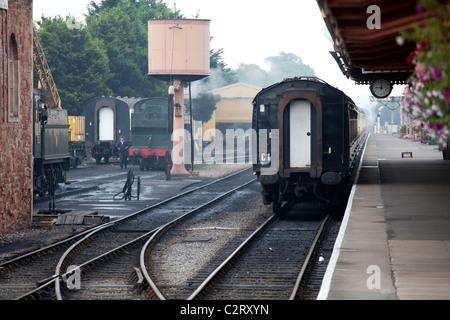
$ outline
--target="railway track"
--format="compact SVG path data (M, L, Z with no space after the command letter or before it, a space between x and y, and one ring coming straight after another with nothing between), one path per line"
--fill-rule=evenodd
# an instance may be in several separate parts
M189 272L184 265L180 265L181 270L177 273L168 271L170 264L177 265L176 256L181 254L175 248L180 241L175 234L182 234L182 228L177 227L175 231L162 229L149 240L141 253L141 268L149 285L148 290L153 299L175 299L190 300L199 299L216 300L283 299L287 300L301 299L306 291L307 278L313 269L311 265L317 258L324 232L328 227L330 220L327 215L321 220L316 218L300 220L296 219L281 219L277 216L272 215L257 227L255 223L246 227L250 230L257 230L250 233L243 232L228 244L219 249L204 245L198 248L198 253L188 253L193 255L192 259L198 261L209 252L214 251L214 258L209 261L201 269L201 263L197 263L197 271ZM170 255L161 251L174 251ZM196 237L205 237L202 233ZM291 210L288 205L285 210ZM169 240L172 236L176 240ZM192 274L191 278L185 275ZM171 244L174 248L168 248Z
M93 266L122 252L126 254L142 239L148 237L161 226L200 205L195 201L206 202L205 197L213 198L241 180L247 178L240 175L247 169L187 191L117 220L98 226L58 243L2 263L0 267L0 299L29 299L56 298L63 298L58 292L61 287L66 286L68 280L80 270L68 271L70 266L83 267L87 270ZM53 285L57 291L51 289Z
M278 219L270 219L253 234L220 266L216 269L188 299L229 300L233 299L244 300L272 299L281 300L290 300L301 299L301 287L306 281L307 271L317 250L317 245L327 222L329 218L327 214L322 221L314 221L303 226L293 226L291 222ZM305 238L305 233L311 234Z
M56 294L58 299L107 299L117 297L121 299L137 299L142 298L135 289L142 283L138 267L139 247L143 241L155 235L162 229L184 219L213 204L237 190L255 182L254 178L230 190L220 192L211 190L213 185L209 186L208 199L203 196L203 202L185 212L184 206L177 211L172 211L176 215L169 215L167 208L165 219L168 220L165 225L161 226L160 222L155 222L147 216L143 219L130 221L99 235L93 241L90 236L75 244L66 251L58 264L57 269L62 279L69 279L74 272L62 273L71 265L76 266L83 275L83 290L61 290L65 287L57 285ZM89 248L84 247L84 241L93 242ZM130 283L131 279L138 279L136 283ZM111 296L109 292L114 292L118 296ZM102 263L100 268L92 269L99 265ZM98 256L98 252L104 252ZM86 272L90 274L86 278Z

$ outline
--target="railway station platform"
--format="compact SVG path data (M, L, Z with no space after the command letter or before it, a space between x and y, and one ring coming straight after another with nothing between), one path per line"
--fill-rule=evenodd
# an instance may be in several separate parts
M396 136L382 135L371 133L364 151L356 182L351 193L344 219L317 300L450 300L450 161L443 160L442 154L436 145L426 145L414 141L401 139ZM412 157L401 156L403 152L412 153Z

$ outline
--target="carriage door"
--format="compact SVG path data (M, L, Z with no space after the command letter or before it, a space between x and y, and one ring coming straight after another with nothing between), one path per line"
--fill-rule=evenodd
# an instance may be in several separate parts
M115 141L114 134L114 113L112 109L108 107L102 107L99 111L99 140L102 141Z
M289 117L290 155L290 167L294 168L311 167L311 105L309 101L297 100L290 103Z

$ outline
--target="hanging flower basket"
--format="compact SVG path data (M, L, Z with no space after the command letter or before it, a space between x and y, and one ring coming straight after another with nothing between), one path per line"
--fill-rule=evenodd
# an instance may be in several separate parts
M447 147L450 140L450 77L449 73L450 53L450 1L420 0L415 9L420 15L427 11L433 11L432 16L423 23L414 23L409 30L405 30L401 33L402 41L415 41L416 49L406 58L408 62L415 65L415 70L409 80L409 85L405 89L402 106L402 113L430 132L431 136Z

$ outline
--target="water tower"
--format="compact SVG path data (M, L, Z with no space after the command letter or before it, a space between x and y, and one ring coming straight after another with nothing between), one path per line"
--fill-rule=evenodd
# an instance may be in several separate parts
M171 174L176 175L188 175L184 165L184 84L193 81L209 76L210 72L210 20L190 19L160 19L156 20L149 20L148 24L149 48L149 75L164 81L169 81L171 85L169 89L169 100L173 95L173 165Z

